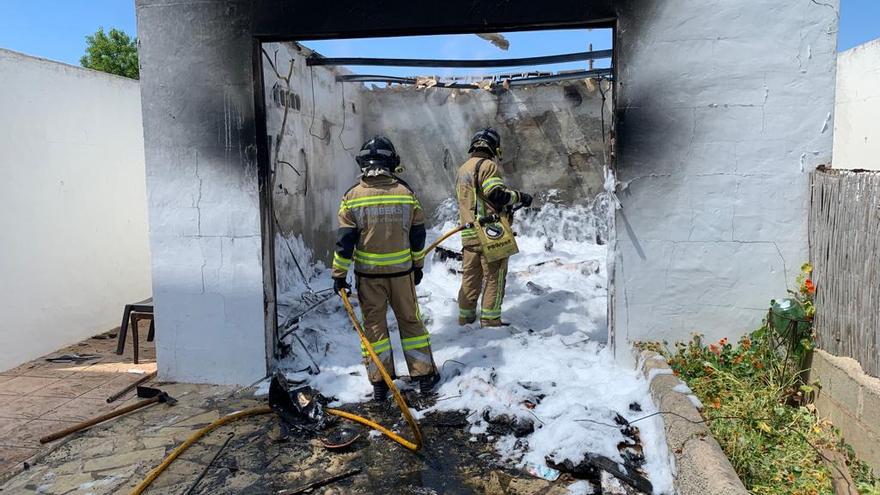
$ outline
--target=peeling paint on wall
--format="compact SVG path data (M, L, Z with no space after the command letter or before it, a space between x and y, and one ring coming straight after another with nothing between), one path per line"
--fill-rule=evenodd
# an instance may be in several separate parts
M610 85L604 82L600 93L598 84L591 80L512 88L495 92L479 90L452 90L444 88L417 89L410 87L377 88L364 92L366 108L364 119L365 136L383 134L391 138L397 148L406 169L403 176L416 190L429 212L444 200L454 196L454 178L458 167L466 158L471 136L480 128L492 126L501 133L503 154L502 166L507 180L512 187L531 192L558 190L557 199L567 203L588 201L603 190L603 168L608 159L604 146L610 139ZM606 96L605 140L602 131L603 91Z

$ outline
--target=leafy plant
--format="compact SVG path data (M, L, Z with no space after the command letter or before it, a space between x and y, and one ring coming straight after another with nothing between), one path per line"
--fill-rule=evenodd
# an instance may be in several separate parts
M640 347L655 350L664 354L676 374L682 378L705 406L703 413L714 436L730 459L750 493L762 495L795 494L832 494L832 474L822 453L826 449L842 452L849 463L839 469L849 469L860 493L880 495L880 483L867 466L857 460L836 429L829 423L818 418L815 409L808 401L817 385L804 382L804 362L813 346L812 320L815 313L813 302L815 287L810 278L812 267L805 263L798 278L798 291L792 291L787 305L774 301L763 326L734 343L725 338L713 343L705 343L702 335L695 334L689 342L676 344L671 350L663 343L640 343Z
M134 79L139 79L139 72L137 48L137 41L119 29L112 29L106 34L103 28L99 28L93 35L86 36L86 54L80 59L80 63L84 67Z

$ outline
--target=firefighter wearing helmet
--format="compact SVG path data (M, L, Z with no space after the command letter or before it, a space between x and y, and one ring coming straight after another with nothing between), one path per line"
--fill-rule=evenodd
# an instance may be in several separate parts
M356 158L362 173L357 184L344 194L338 214L339 226L332 267L335 292L351 289L346 274L354 263L355 280L366 336L385 368L393 377L395 370L386 316L387 309L390 304L398 323L404 355L411 377L418 382L421 394L429 395L439 380L431 349L429 335L421 317L415 289L422 279L426 233L423 210L412 189L394 173L399 167L400 159L391 141L387 137L377 136L364 143ZM381 401L387 397L388 389L377 368L369 359L366 349L361 350L374 392L374 400Z
M504 183L497 161L501 160L501 138L497 131L489 127L476 133L471 140L469 151L470 156L458 169L456 184L458 206L461 224L467 224L490 214L509 215L510 208L518 203L525 207L531 206L532 196L526 193L508 188ZM478 301L481 297L480 322L482 327L494 327L506 325L501 320L508 260L504 258L490 262L485 258L476 229L471 228L461 231L463 250L462 282L458 297L459 315L458 321L460 325L476 322Z

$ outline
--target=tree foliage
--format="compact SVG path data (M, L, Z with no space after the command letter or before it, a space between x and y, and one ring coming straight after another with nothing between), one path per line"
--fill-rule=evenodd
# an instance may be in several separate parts
M86 36L87 46L85 55L79 60L82 66L88 68L134 79L139 79L139 71L136 38L132 38L122 31L117 29L112 29L106 34L103 28L99 28L93 35Z

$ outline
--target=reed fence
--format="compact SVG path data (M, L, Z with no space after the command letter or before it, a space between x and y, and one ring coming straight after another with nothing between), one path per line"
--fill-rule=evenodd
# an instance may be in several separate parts
M850 357L858 361L868 374L880 378L880 171L875 172L820 169L812 173L812 186L809 236L811 261L815 267L813 277L817 287L815 302L817 310L814 322L819 347L835 355Z

